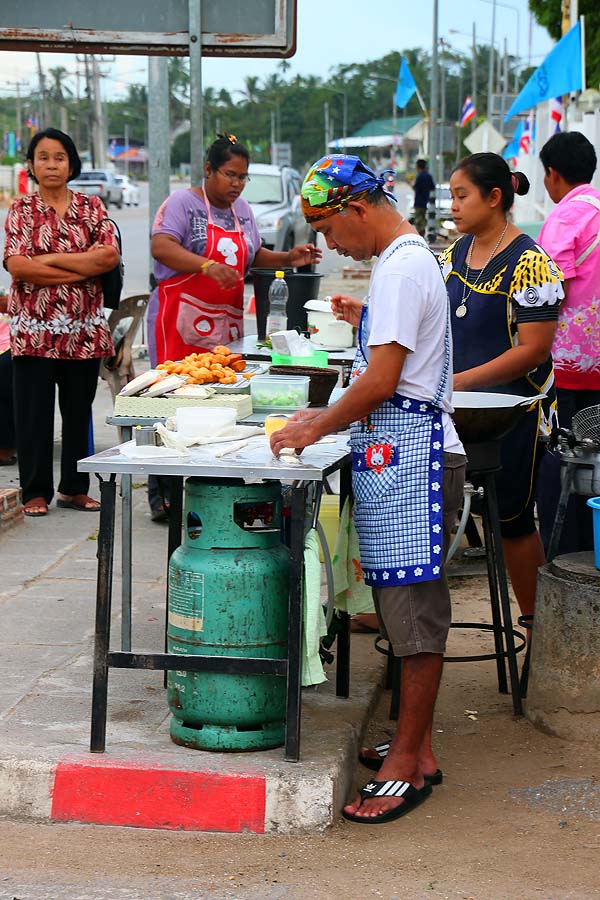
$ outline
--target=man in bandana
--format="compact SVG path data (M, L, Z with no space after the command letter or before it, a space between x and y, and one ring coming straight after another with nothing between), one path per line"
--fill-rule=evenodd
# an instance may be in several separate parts
M359 760L378 774L342 812L351 821L369 824L385 822L405 814L429 796L432 786L443 779L431 746L432 722L450 619L450 598L443 563L452 525L462 496L466 458L451 421L452 359L446 290L435 257L413 227L399 215L383 188L385 174L378 178L357 156L326 156L310 169L301 190L304 217L339 254L361 260L376 256L366 306L354 298L338 295L332 299L333 313L359 327L359 343L349 388L335 405L323 410L300 411L270 439L275 456L285 447L300 449L350 425L355 513L364 581L371 586L381 631L402 661L400 713L392 744L363 749Z

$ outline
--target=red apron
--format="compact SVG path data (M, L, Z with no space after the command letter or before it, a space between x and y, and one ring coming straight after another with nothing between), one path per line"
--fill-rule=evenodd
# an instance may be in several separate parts
M244 276L247 263L248 251L245 237L236 214L232 207L236 230L231 232L213 223L210 205L203 188L208 217L206 246L204 256L218 263L229 265L241 275L241 279L232 289L224 290L208 275L200 273L182 273L160 282L158 286L159 308L155 326L157 361L179 360L191 353L202 351L211 351L216 345L224 345L243 337L243 314Z

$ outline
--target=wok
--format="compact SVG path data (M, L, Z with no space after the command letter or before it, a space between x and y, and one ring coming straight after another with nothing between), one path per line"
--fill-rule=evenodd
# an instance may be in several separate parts
M462 444L486 443L499 440L511 431L533 404L543 399L545 395L526 397L499 393L458 391L453 393L451 400L454 410L452 417Z

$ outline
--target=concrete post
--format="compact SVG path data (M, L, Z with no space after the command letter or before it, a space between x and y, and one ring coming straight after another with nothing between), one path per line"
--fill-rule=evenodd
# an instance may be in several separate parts
M539 573L531 653L531 666L526 707L527 718L540 729L568 740L597 740L600 729L600 571L595 567L592 552L561 555L542 568Z

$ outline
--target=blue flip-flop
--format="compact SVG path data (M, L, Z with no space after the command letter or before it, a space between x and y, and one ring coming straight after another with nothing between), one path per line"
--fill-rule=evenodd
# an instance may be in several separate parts
M419 805L432 794L432 786L427 781L419 790L408 782L402 781L372 781L359 791L362 805L362 801L376 797L402 797L403 802L397 806L377 816L369 817L356 815L342 810L342 814L344 818L355 823L368 825L381 824L392 821L405 815Z

